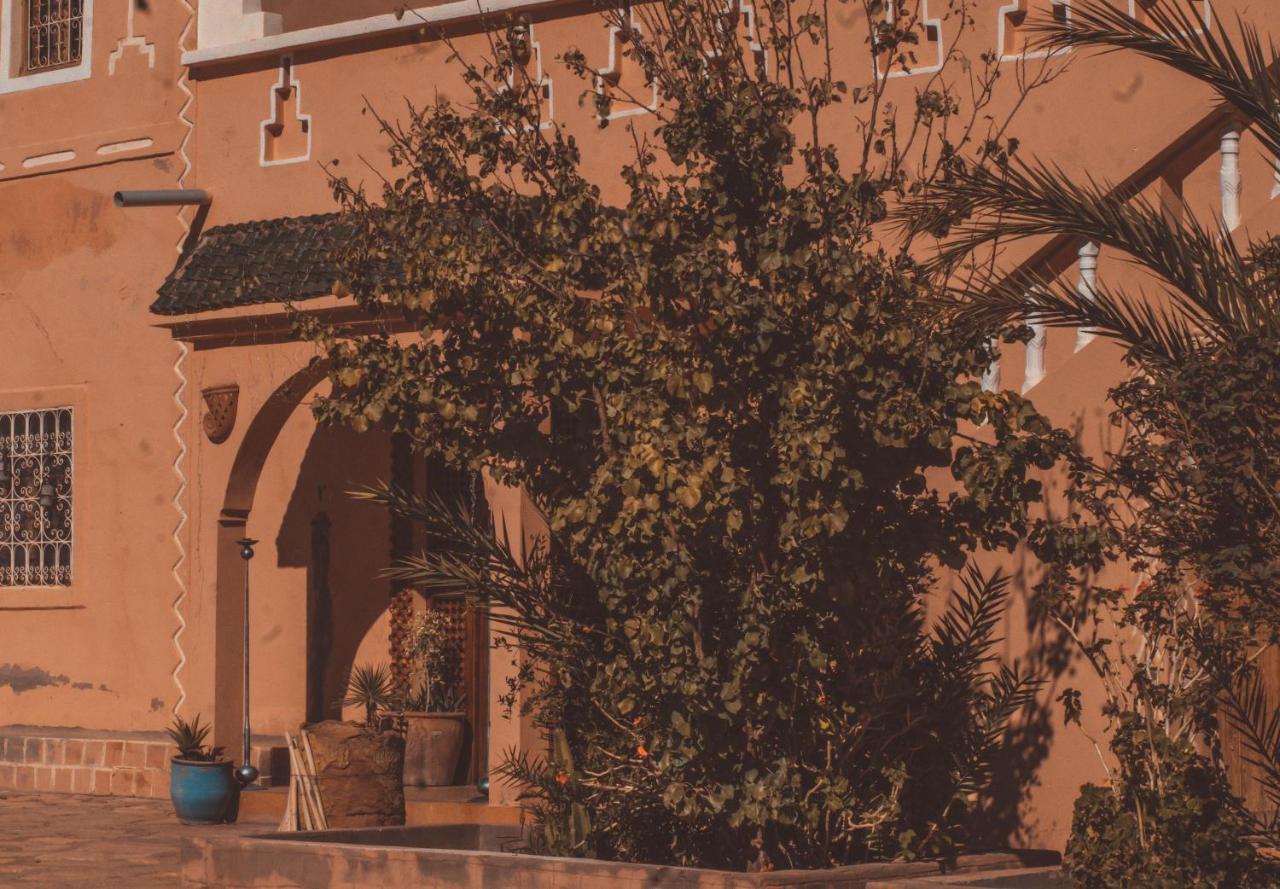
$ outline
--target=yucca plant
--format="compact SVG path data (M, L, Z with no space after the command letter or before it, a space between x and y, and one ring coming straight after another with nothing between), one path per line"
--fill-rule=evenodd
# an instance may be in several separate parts
M175 715L173 723L166 731L178 752L178 758L188 761L201 762L215 762L223 759L223 748L205 744L212 727L201 723L199 714L190 723L179 716Z
M385 665L360 665L353 667L348 679L345 696L342 701L343 706L352 706L361 708L365 715L364 724L369 727L376 727L379 713L393 705L394 698L391 674Z

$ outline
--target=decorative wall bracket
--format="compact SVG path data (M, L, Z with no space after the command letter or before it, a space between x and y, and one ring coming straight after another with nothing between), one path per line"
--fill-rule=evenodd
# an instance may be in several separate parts
M202 393L207 409L202 422L204 433L213 444L220 444L227 440L233 430L237 414L239 391L238 384L207 388Z

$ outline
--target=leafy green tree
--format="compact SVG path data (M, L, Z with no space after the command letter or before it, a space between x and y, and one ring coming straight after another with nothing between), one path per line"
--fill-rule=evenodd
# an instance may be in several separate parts
M993 357L984 334L927 325L918 310L932 280L904 253L890 252L875 237L891 202L944 170L905 165L882 77L864 90L835 79L826 16L777 2L755 4L761 53L739 38L740 15L715 0L671 0L635 8L638 28L622 13L605 14L662 99L650 129L637 128L612 201L583 171L582 149L571 134L543 120L537 87L514 74L528 53L521 21L493 35L494 59L463 67L469 104L440 102L385 124L394 172L374 200L348 181L334 181L354 231L342 262L353 299L385 322L385 332L350 335L310 328L333 367L334 393L316 406L325 421L392 425L424 452L522 489L545 518L548 534L529 550L483 532L453 505L383 488L368 495L426 524L433 539L451 541L398 567L401 575L429 591L463 592L488 605L532 657L526 699L549 740L547 757L511 756L504 772L522 783L551 852L726 868L821 867L895 856L954 853L965 840L964 819L1007 721L1033 694L1034 682L991 659L1008 580L969 572L939 625L928 630L923 607L943 567L960 570L973 550L1011 548L1034 530L1028 509L1043 494L1034 474L1052 467L1071 443L1017 394L984 392L976 380ZM935 77L919 95L911 129L944 160L971 144L999 155L1001 128L984 123L997 69L988 65L966 119ZM908 64L915 31L904 2L895 23L874 28L874 54ZM852 115L860 142L843 151L824 134ZM579 52L563 59L589 85L593 74ZM611 91L595 97L602 111L629 98Z
M1135 374L1109 392L1125 445L1098 465L1082 461L1074 468L1073 521L1060 530L1063 540L1088 534L1095 554L1126 564L1145 579L1136 591L1081 585L1080 595L1053 602L1059 624L1074 636L1105 684L1118 769L1109 788L1087 788L1077 807L1071 847L1072 873L1085 886L1275 885L1276 877L1242 838L1259 833L1275 846L1280 808L1280 731L1255 664L1280 629L1280 317L1276 240L1242 244L1219 226L1200 223L1188 205L1174 215L1129 190L1072 176L1047 163L1014 159L961 171L911 203L909 225L944 238L937 266L956 273L946 304L961 320L991 330L1026 321L1087 329L1120 343ZM1044 47L1136 52L1208 85L1271 153L1280 150L1280 72L1276 50L1249 23L1236 20L1232 39L1216 14L1207 28L1196 4L1161 0L1147 7L1143 22L1100 0L1072 3L1070 22L1039 22ZM997 242L1064 234L1078 236L1118 251L1152 274L1158 296L1103 284L1087 294L1030 268L1008 273L985 265L986 251ZM1224 728L1243 741L1269 804L1249 813L1230 792L1219 747ZM1077 717L1080 699L1072 692L1066 699Z

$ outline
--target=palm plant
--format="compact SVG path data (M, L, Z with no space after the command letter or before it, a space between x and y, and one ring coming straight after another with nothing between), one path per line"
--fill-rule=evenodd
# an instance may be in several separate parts
M1184 744L1191 730L1217 745L1211 713L1215 708L1239 738L1271 811L1248 813L1243 822L1275 839L1280 798L1280 726L1255 663L1280 615L1274 554L1280 535L1280 504L1277 500L1280 410L1272 384L1280 348L1279 241L1241 242L1223 225L1198 221L1190 207L1155 206L1133 183L1119 185L1074 177L1053 164L1013 157L997 168L977 165L908 204L900 213L912 237L929 231L942 239L932 268L950 278L942 301L954 319L995 331L1025 321L1051 327L1081 328L1118 342L1141 373L1109 394L1134 433L1106 467L1087 464L1096 516L1106 516L1117 498L1138 504L1137 511L1110 513L1120 531L1118 551L1153 573L1148 589L1115 600L1124 607L1117 624L1142 639L1141 657L1100 665L1098 646L1080 643L1103 677L1116 725L1142 725L1149 736ZM1249 23L1236 18L1230 36L1216 12L1203 21L1186 1L1156 0L1140 21L1105 0L1076 0L1066 21L1045 18L1032 24L1046 50L1088 49L1135 52L1209 86L1223 104L1222 119L1247 126L1266 150L1280 157L1280 52ZM1003 243L1058 236L1086 239L1125 254L1158 280L1164 299L1104 284L1078 289L1037 267L1047 250L1012 272L998 269L992 258ZM1194 586L1198 621L1185 626L1183 603L1187 586ZM1163 774L1157 758L1149 773Z
M385 665L359 665L353 667L349 676L345 696L342 701L343 706L359 707L364 710L365 717L364 724L369 727L376 726L378 713L393 704L393 690L390 672Z
M1066 234L1122 251L1161 280L1167 300L1158 301L1101 283L1085 292L1027 267L1006 275L987 263L974 263L955 279L943 301L962 319L996 328L1022 319L1052 327L1077 327L1119 341L1146 368L1178 363L1190 355L1247 336L1280 334L1280 309L1275 298L1275 241L1239 245L1220 227L1202 225L1186 207L1174 215L1135 192L1135 188L1073 177L1055 165L1015 158L1002 166L975 165L907 206L902 213L913 236L927 231L944 234L933 268L956 273L966 260L1003 242ZM1241 118L1268 151L1280 156L1280 73L1276 46L1245 21L1234 22L1238 38L1228 38L1216 12L1208 28L1188 4L1157 0L1140 21L1104 0L1079 0L1067 21L1049 17L1030 23L1045 49L1087 48L1133 51L1204 83L1217 94L1233 118Z

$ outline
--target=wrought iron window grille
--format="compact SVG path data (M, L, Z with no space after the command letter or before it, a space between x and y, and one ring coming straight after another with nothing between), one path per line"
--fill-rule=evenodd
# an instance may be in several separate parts
M81 62L83 49L84 7L85 0L25 0L25 12L26 46L22 73L32 73L76 65Z
M73 415L71 407L30 411L0 412L0 587L57 587L70 585L72 576Z

